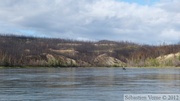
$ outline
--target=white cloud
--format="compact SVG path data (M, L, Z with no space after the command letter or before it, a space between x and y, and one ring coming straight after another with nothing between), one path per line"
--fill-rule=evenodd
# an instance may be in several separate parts
M166 29L168 30L163 30L161 34L160 35L163 39L168 40L172 40L169 38L175 39L173 40L177 40L180 39L180 31L178 31L174 29Z
M114 40L125 40L132 41L140 43L147 43L151 44L156 43L162 40L170 42L176 42L180 40L178 36L180 35L180 1L178 0L162 0L152 5L142 5L134 3L123 2L115 0L50 0L0 0L0 33L22 33L22 31L26 34L32 32L36 36L44 34L44 36L55 37L59 37L76 39L97 40L105 39Z

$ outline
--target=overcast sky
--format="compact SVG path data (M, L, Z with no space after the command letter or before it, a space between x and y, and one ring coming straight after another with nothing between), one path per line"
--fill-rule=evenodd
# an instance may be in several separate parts
M13 33L17 35L28 35L46 37L66 38L70 39L85 40L91 40L95 41L107 39L108 40L125 41L129 41L138 43L153 44L159 44L164 42L169 43L176 43L180 41L180 0L0 0L0 33L4 34L7 33Z

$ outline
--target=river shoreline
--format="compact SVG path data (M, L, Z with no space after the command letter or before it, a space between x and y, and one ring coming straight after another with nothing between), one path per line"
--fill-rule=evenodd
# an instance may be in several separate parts
M12 67L0 66L0 69L4 69L9 68L10 69L23 68L128 68L126 69L131 68L138 68L136 69L141 68L154 68L152 69L157 68L157 69L162 68L169 68L167 69L172 68L179 68L180 70L180 67L170 66L156 67L151 66L149 67L112 67L114 66L111 67L107 66L109 67L102 66L104 67L94 67L96 66L88 67L50 67L36 66L18 66Z

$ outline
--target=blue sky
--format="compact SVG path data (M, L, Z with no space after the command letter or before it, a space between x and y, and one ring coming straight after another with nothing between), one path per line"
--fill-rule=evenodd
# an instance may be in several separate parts
M136 3L142 5L151 5L155 3L159 2L159 0L118 0L116 1L121 1L131 3Z
M176 43L180 41L180 0L52 0L54 1L48 0L0 0L0 33L2 34L7 33L19 35L38 36L42 37L46 37L65 38L79 40L91 40L96 41L101 40L128 41L144 44L153 44L172 43Z

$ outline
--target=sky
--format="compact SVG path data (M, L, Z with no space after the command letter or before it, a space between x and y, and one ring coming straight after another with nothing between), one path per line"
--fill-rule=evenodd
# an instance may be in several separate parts
M171 44L180 42L180 0L0 0L0 34L8 34L23 35L39 37L64 38L68 39L83 40L93 41L104 40L124 41L128 41L143 44L159 44L166 43Z

